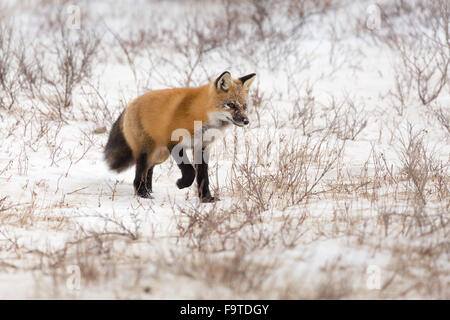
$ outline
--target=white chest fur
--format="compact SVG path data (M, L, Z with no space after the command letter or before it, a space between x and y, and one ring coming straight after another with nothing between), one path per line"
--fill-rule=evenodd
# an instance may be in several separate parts
M229 117L230 117L229 113L223 112L215 112L208 114L209 122L202 124L202 129L201 127L202 133L203 145L207 145L213 142L214 140L222 135L224 129L230 125Z
M226 112L214 112L208 114L209 122L207 125L210 128L215 128L221 130L225 129L231 122L230 118L230 114Z

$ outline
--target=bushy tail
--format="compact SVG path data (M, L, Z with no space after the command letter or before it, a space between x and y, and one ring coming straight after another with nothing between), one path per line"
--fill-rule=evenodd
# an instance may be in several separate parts
M104 150L105 159L108 164L110 169L115 171L120 172L124 170L133 164L133 160L132 151L126 141L121 127L121 123L123 116L123 112L113 125L110 133L109 138Z

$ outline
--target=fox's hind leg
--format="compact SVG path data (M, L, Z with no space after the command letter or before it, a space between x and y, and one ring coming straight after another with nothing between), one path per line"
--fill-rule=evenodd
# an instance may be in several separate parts
M155 165L163 162L169 157L169 153L166 147L156 146L152 143L149 148L147 148L150 152L141 152L138 156L136 162L136 174L135 176L134 185L137 195L144 198L152 198L150 194L153 190L152 189L152 183L153 169Z
M136 162L136 170L134 182L134 187L137 195L144 198L151 198L150 193L152 192L151 187L151 178L153 170L152 166L149 171L147 162L148 156L148 152L141 152L138 156ZM148 181L148 173L151 172L150 177L150 184ZM150 189L147 187L150 186Z
M195 170L185 153L185 149L180 149L179 153L177 154L172 153L171 149L171 153L173 157L176 161L179 168L181 170L182 176L181 178L177 180L176 184L179 189L182 189L191 186L195 179Z

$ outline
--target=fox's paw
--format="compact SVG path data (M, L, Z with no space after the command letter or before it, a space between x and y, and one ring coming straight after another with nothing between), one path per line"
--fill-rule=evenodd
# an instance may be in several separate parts
M186 181L185 179L181 178L177 180L176 184L179 189L184 189L182 188L190 187L192 184L194 180L192 178L192 181Z
M200 200L201 203L212 203L218 201L220 201L220 199L216 197L210 196L204 196L206 197L201 197Z
M136 193L136 195L142 198L149 199L153 199L153 197L149 191L145 190L138 190Z

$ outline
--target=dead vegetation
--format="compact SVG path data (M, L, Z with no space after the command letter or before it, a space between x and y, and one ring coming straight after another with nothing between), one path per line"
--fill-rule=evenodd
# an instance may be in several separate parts
M43 29L38 41L33 41L17 23L3 19L0 28L0 112L2 145L0 152L0 273L33 274L32 281L23 285L34 290L33 297L74 298L92 297L131 298L222 298L226 297L290 299L401 298L449 299L448 259L449 255L450 189L448 143L450 129L448 109L450 47L448 25L449 8L447 1L395 1L379 5L381 25L368 27L366 16L349 15L350 1L243 1L225 0L212 2L172 3L177 9L159 20L151 16L146 27L132 23L142 18L143 12L158 12L160 3L149 1L141 11L128 7L120 15L108 10L101 19L91 13L92 5L81 1L82 29L69 29L64 18L66 7L47 0L44 6L22 8ZM211 181L220 202L201 206L194 198L195 190L172 191L178 172L174 163L166 163L155 171L156 199L145 201L133 198L127 174L113 178L101 167L103 147L109 127L131 98L151 88L201 85L228 67L234 73L255 71L259 74L251 95L251 130L231 128L212 150ZM362 64L378 50L387 50L392 57L392 66L380 65L377 70L379 87L373 88L373 82L360 89L360 82L371 76ZM381 271L380 287L372 290L366 286L368 267L375 266ZM364 42L365 48L355 47L351 40Z

